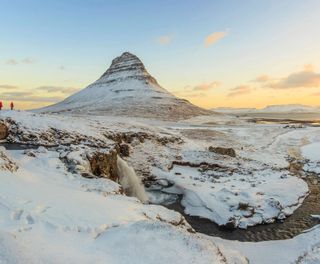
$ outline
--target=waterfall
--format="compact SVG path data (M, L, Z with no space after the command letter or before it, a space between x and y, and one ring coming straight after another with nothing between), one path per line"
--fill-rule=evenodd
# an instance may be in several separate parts
M148 201L148 197L143 185L142 184L140 179L136 174L133 168L128 165L127 162L118 156L117 159L117 168L120 181L120 183L128 195L136 197L142 202L146 202Z

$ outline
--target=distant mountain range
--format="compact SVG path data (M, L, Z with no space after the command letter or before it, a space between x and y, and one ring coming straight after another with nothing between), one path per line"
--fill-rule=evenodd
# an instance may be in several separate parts
M192 104L187 100L178 98L160 86L155 78L150 75L141 61L138 57L128 52L126 52L113 60L108 70L96 81L84 89L72 95L61 102L35 111L40 112L48 112L84 114L101 115L110 115L160 118L169 119L184 119L199 115L208 115L213 113Z
M298 104L288 104L286 105L271 105L261 109L251 108L235 108L225 107L213 108L212 110L216 112L225 113L277 113L320 113L320 107L316 107Z

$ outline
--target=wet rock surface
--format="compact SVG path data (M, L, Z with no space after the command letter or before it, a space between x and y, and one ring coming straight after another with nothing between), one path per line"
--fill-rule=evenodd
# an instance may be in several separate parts
M119 177L117 171L117 152L114 150L109 151L111 152L106 153L100 152L96 152L87 157L90 163L92 173L96 176L100 177L104 177L119 183Z
M3 140L7 138L8 134L8 128L4 123L0 123L0 140Z
M211 146L207 149L211 152L218 153L216 154L226 155L232 157L236 157L236 153L234 149L232 148L216 147Z

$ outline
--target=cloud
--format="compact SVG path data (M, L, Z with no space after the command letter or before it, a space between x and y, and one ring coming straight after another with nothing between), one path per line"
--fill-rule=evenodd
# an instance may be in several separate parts
M213 81L215 82L207 83L200 84L192 88L194 89L191 90L196 91L207 91L214 88L218 87L220 84L221 83L217 81Z
M32 64L36 63L36 60L31 58L26 58L22 60L22 63L27 64Z
M13 98L22 97L29 96L33 94L32 92L5 92L0 94L2 95L0 96L7 98Z
M188 90L186 91L177 91L173 93L176 95L182 97L192 98L199 97L203 97L207 95L203 92L195 92Z
M8 59L6 62L7 65L16 65L19 63L14 59Z
M19 87L16 86L3 84L1 85L0 83L0 89L15 89Z
M199 84L195 86L188 85L184 87L184 90L174 92L176 93L174 94L181 96L190 98L195 97L203 97L207 95L206 92L214 88L218 87L221 83L218 81L214 81L212 82Z
M79 89L71 87L46 86L37 87L32 90L26 91L19 91L19 87L15 86L7 85L0 85L0 88L9 89L16 89L18 90L11 91L11 90L3 92L0 92L0 100L16 101L39 102L50 103L54 103L62 100L65 99L65 95L68 94L78 91ZM54 93L56 92L61 94L61 96L40 96L35 92L33 91L45 91L49 93Z
M7 60L6 63L8 65L17 65L21 63L22 64L32 64L36 63L36 60L32 58L26 57L28 58L25 58L19 61L20 60L14 59L12 58Z
M228 32L226 31L222 31L220 32L215 32L206 37L204 45L206 46L204 47L208 47L212 45L221 39L227 36L228 34Z
M61 65L57 68L62 71L65 70L65 66Z
M173 38L172 36L168 35L163 35L165 36L161 36L156 39L157 43L161 45L167 45L171 43Z
M56 102L60 101L64 99L64 97L58 97L60 96L52 97L47 97L37 96L35 95L31 92L7 92L3 93L0 93L0 96L2 100L14 101L18 101L37 102Z
M265 86L271 88L276 89L281 89L302 88L315 88L320 87L320 73L315 73L313 65L306 65L303 71L293 73L284 78L281 79L275 82L271 82Z
M250 87L252 86L245 85L242 85L238 86L234 88L230 89L230 91L227 96L230 97L240 96L242 95L251 93L254 90Z
M316 92L316 93L311 94L314 96L320 96L320 92Z
M262 75L256 78L251 81L252 82L264 83L269 81L272 79L267 75Z
M69 87L50 86L40 86L42 87L38 87L35 89L45 91L49 93L53 93L57 92L65 94L68 94L73 93L79 91L79 88Z

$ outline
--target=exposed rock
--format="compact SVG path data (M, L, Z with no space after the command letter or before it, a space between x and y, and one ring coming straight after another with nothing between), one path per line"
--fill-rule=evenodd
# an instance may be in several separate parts
M130 154L130 146L128 144L124 143L123 143L119 145L119 152L122 157L128 157Z
M104 153L102 152L96 152L92 154L88 157L89 163L90 161L91 170L93 174L99 177L104 177L112 180L119 183L119 179L117 171L117 152L116 150L112 150L109 152Z
M13 172L17 171L18 167L16 163L13 161L6 155L5 150L3 147L0 147L0 170L8 170L12 172Z
M222 225L222 227L228 230L232 230L236 228L237 227L237 223L236 219L232 217L233 218L230 218L228 222L224 225Z
M8 128L4 123L0 123L0 140L6 139L8 135Z
M197 167L202 169L205 170L215 169L221 171L226 171L233 172L234 169L226 167L224 167L218 164L210 164L206 162L197 163L193 163L189 161L180 161L175 160L169 165L168 170L172 170L175 165L182 166Z
M212 152L223 155L227 155L231 157L236 157L236 153L234 149L233 148L229 148L217 147L210 146L208 150L211 152Z

